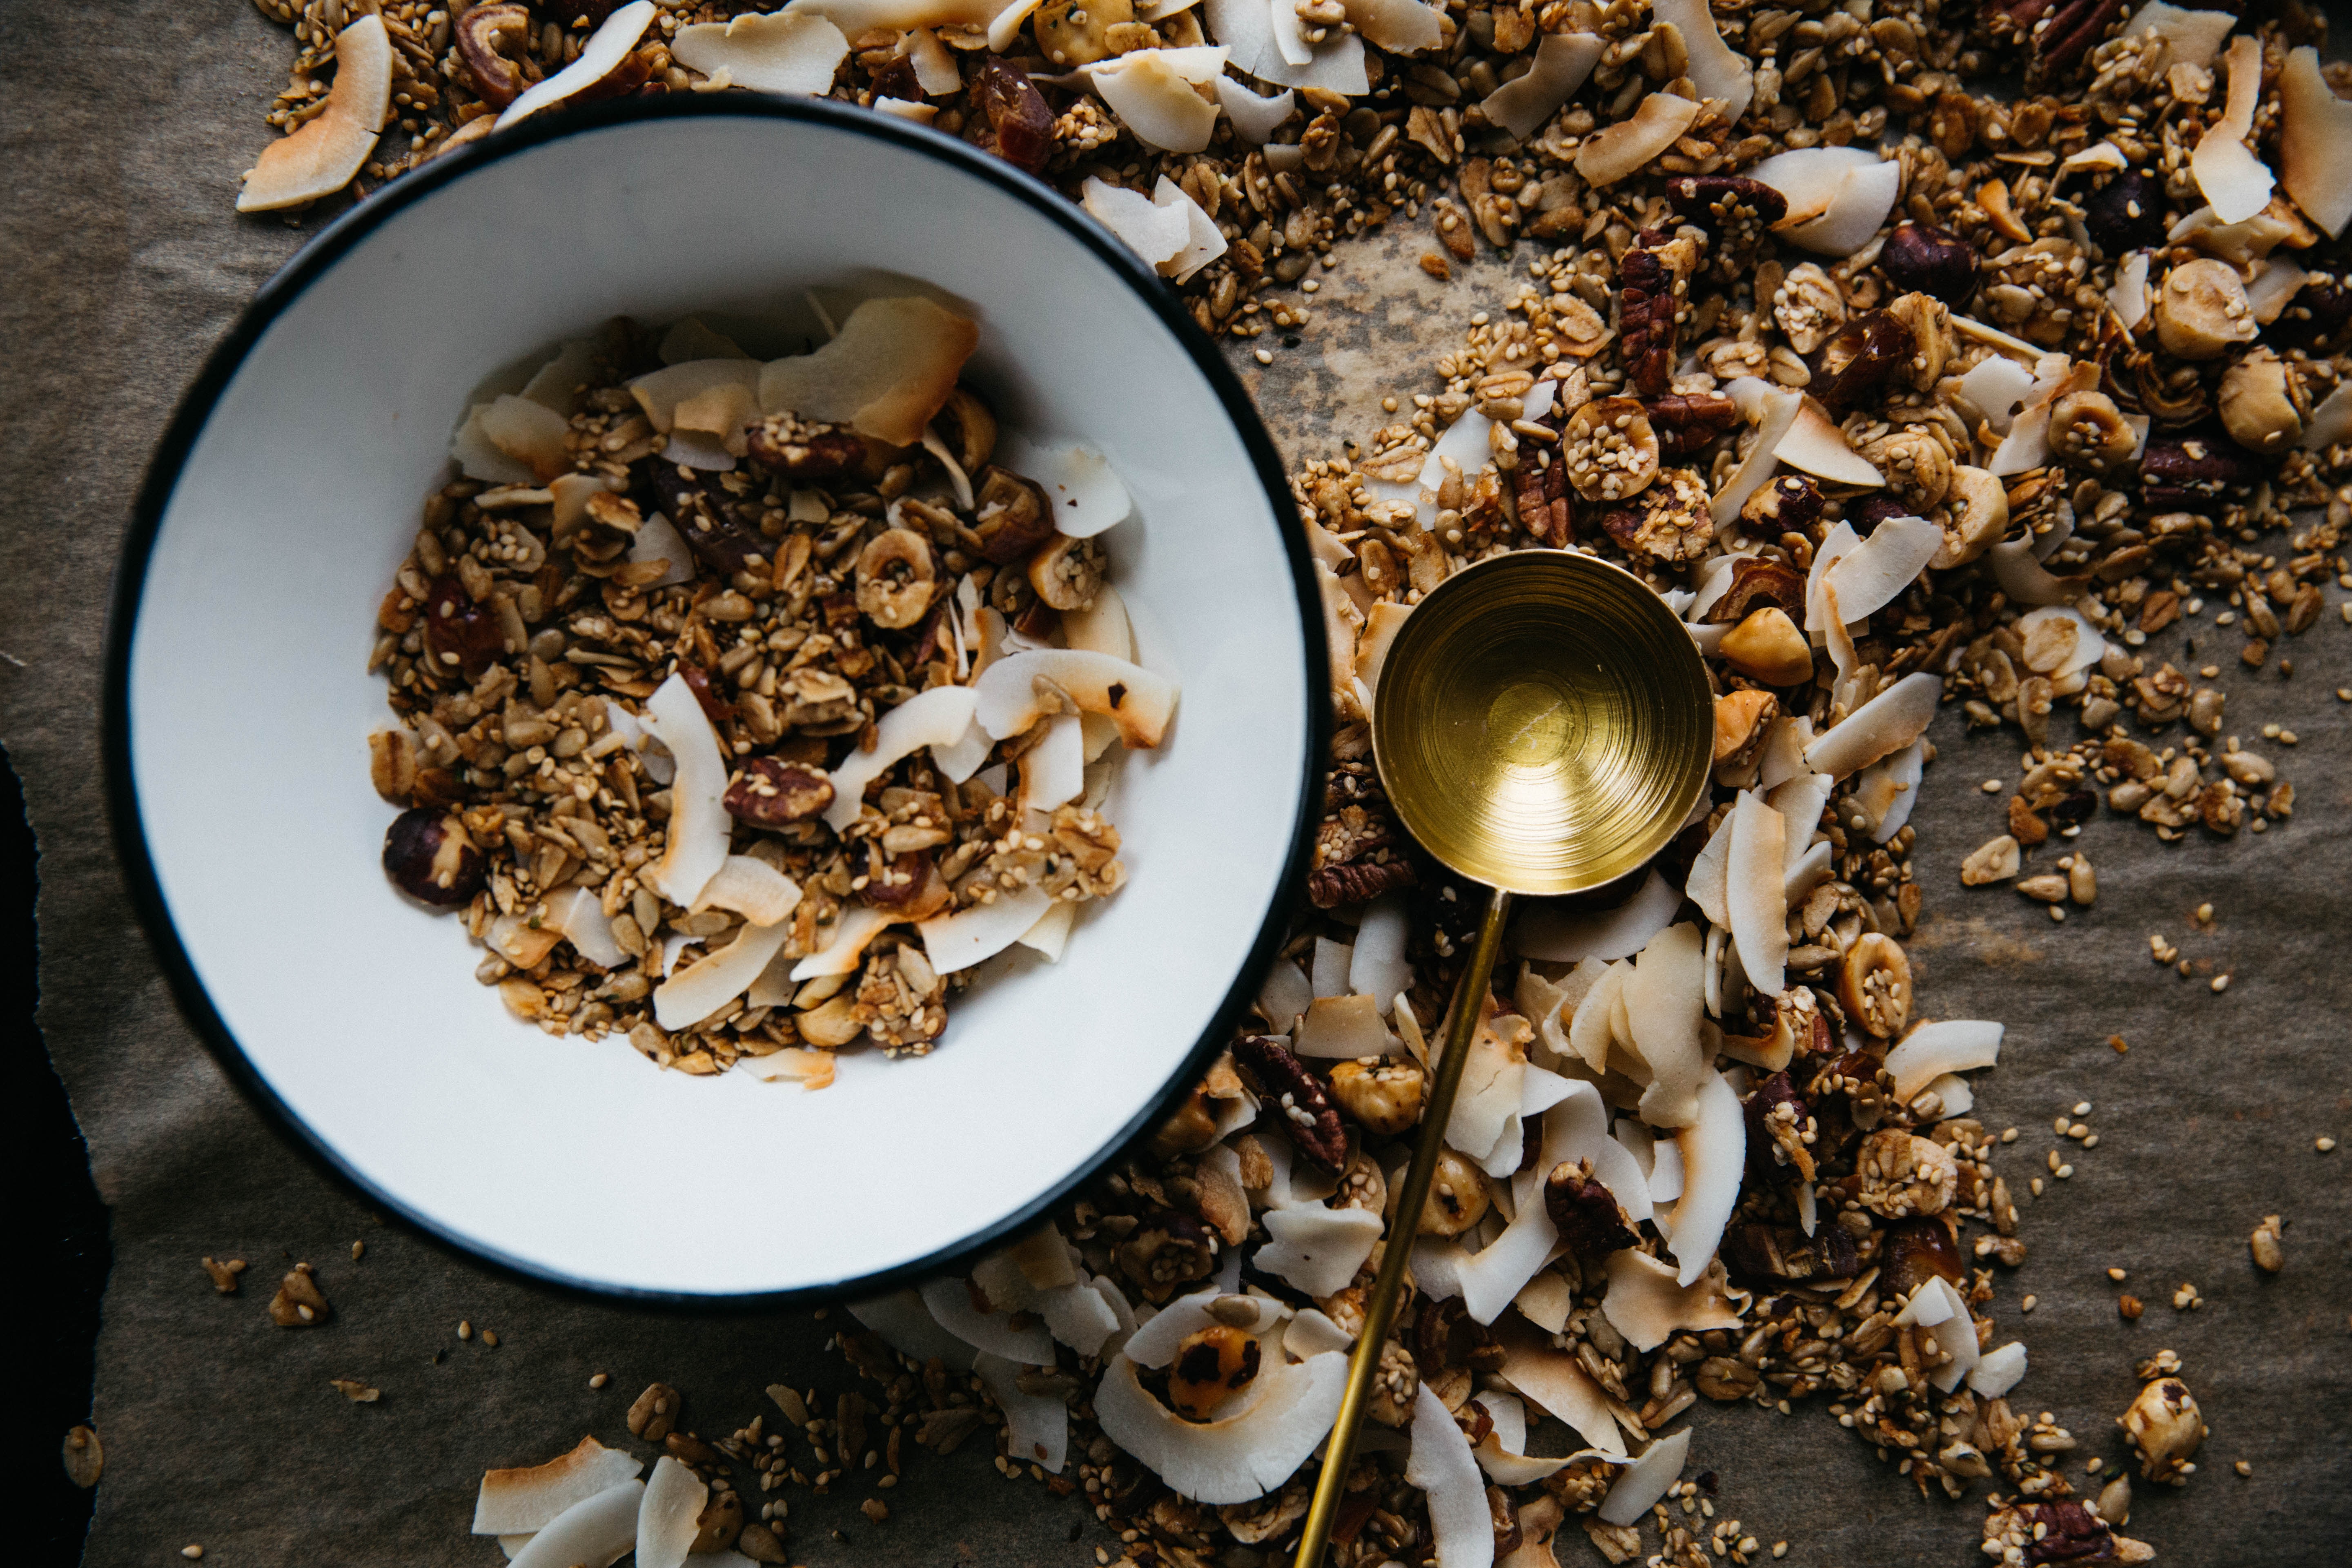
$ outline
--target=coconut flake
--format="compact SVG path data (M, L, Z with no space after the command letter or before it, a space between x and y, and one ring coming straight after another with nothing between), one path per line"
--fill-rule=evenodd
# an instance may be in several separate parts
M1296 963L1280 959L1271 967L1257 996L1257 1005L1273 1033L1287 1033L1316 999L1310 983Z
M816 952L798 960L790 972L790 979L796 983L812 979L853 974L860 966L865 948L892 922L894 918L875 906L860 904L843 910L824 946Z
M1313 947L1309 975L1317 1000L1349 994L1349 973L1352 959L1352 946L1318 937Z
M2192 171L2200 189L2221 223L2235 224L2252 217L2268 205L2274 183L2271 171L2245 146L2260 96L2263 58L2262 41L2250 34L2241 34L2231 41L2226 58L2229 84L2224 113L2208 126L2192 153ZM2336 183L2344 182L2339 169Z
M1653 9L1656 20L1676 26L1687 53L1687 75L1705 99L1714 103L1725 124L1735 126L1748 109L1754 95L1754 75L1748 61L1724 43L1707 0L1655 0Z
M1370 90L1362 38L1352 32L1316 47L1310 63L1296 66L1284 57L1275 29L1273 10L1267 0L1201 0L1208 33L1230 51L1231 64L1245 74L1281 87L1321 89L1354 98Z
M591 376L595 347L591 340L572 340L562 342L556 356L533 374L519 395L568 418L576 409L578 390Z
M1063 714L1047 721L1045 737L1020 758L1018 764L1020 784L1015 796L1023 812L1048 813L1079 796L1085 788L1084 735L1079 715Z
M599 896L592 889L575 887L564 889L550 897L541 926L568 939L582 957L606 969L618 968L625 960L614 937L609 919L604 913Z
M780 952L792 929L781 921L767 926L746 924L728 946L709 953L656 988L653 996L656 1024L672 1032L690 1026L744 994Z
M1632 116L1606 126L1584 139L1573 161L1577 172L1592 186L1604 187L1634 174L1669 149L1688 130L1700 112L1700 104L1668 92L1648 93Z
M1695 1284L1715 1255L1726 1226L1737 1204L1746 1156L1746 1129L1738 1096L1720 1072L1709 1071L1696 1094L1696 1119L1675 1136L1683 1164L1684 1190L1670 1226L1669 1246L1679 1266L1676 1282L1685 1288Z
M2021 1380L2027 1369L2027 1348L2020 1342L2011 1342L1994 1350L1981 1353L1974 1368L1968 1373L1967 1381L1971 1391L1987 1398L2002 1398Z
M691 907L695 913L712 907L741 914L751 926L763 927L779 923L796 907L802 895L797 883L767 862L753 857L729 855Z
M1292 114L1296 99L1295 91L1286 89L1271 97L1257 96L1234 79L1220 75L1213 84L1220 104L1238 137L1253 145L1263 145Z
M694 1470L674 1457L666 1454L656 1460L645 1486L636 1522L635 1558L637 1568L682 1568L699 1530L698 1518L709 1501L709 1487Z
M1605 40L1589 32L1545 33L1538 41L1529 70L1504 84L1480 103L1488 120L1521 141L1531 141L1590 76L1606 47Z
M1895 161L1880 161L1874 155L1870 163L1846 170L1828 207L1818 218L1792 226L1785 223L1775 226L1799 247L1820 255L1848 258L1862 250L1886 223L1902 184L1902 165Z
M1380 1214L1359 1208L1334 1209L1317 1205L1304 1205L1268 1212L1262 1217L1271 1239L1255 1254L1255 1267L1319 1300L1347 1288L1381 1235L1382 1224Z
M526 89L497 118L497 129L505 129L535 113L551 107L598 83L614 71L634 49L657 12L652 0L635 0L614 12L583 42L579 55L565 68Z
M1785 879L1786 819L1753 793L1742 792L1734 806L1732 834L1727 849L1726 900L1728 926L1751 986L1760 994L1775 998L1782 992L1787 951Z
M2005 1026L1992 1021L1949 1020L1919 1025L1886 1053L1885 1068L1894 1078L1895 1100L1906 1104L1940 1074L1963 1072L1996 1064Z
M2009 358L1994 354L1979 363L1961 378L1958 392L1997 435L2007 435L2016 411L2032 391L2035 379L2030 370ZM2147 310L2144 290L2148 252L2134 252L2119 268L2116 291L2121 291L2137 263L2137 279L2143 292L2137 314L2144 318ZM2126 327L2137 326L2137 318L2126 318Z
M1654 1441L1616 1479L1600 1505L1599 1517L1605 1523L1623 1527L1640 1521L1654 1503L1664 1497L1679 1477L1686 1458L1691 1437L1689 1427Z
M1190 279L1195 273L1225 252L1228 244L1214 220L1173 181L1161 174L1152 193L1155 205L1181 213L1187 226L1187 241L1175 256L1158 266L1161 274L1181 284Z
M1348 23L1372 44L1393 54L1409 55L1434 48L1442 40L1444 9L1421 4L1416 0L1342 0ZM1274 12L1277 19L1286 9L1294 17L1297 15L1295 1L1276 0Z
M1518 1016L1496 1013L1489 999L1471 1042L1445 1131L1445 1141L1458 1151L1482 1161L1496 1145L1506 1121L1516 1116L1523 1097L1523 1075L1527 1068L1526 1047L1533 1029Z
M2275 258L2264 261L2246 289L2247 302L2256 321L2264 325L2273 323L2312 275L2299 264L2288 258Z
M1424 1492L1438 1561L1447 1568L1491 1568L1494 1559L1494 1531L1483 1476L1466 1436L1441 1399L1424 1381L1417 1391L1411 1427L1412 1446L1404 1479Z
M1694 860L1686 879L1686 893L1714 926L1727 928L1730 923L1727 902L1727 859L1734 813L1726 813Z
M1181 210L1154 203L1148 195L1088 176L1083 186L1083 206L1147 263L1156 268L1173 260L1184 248L1191 230Z
M811 353L772 360L759 368L759 405L767 415L795 413L805 418L848 424L859 434L892 446L913 446L952 392L961 367L980 341L977 323L921 296L866 300L852 310L837 335Z
M942 975L971 967L1014 943L1043 917L1053 896L1034 886L1007 893L1000 893L995 901L919 922L918 927L933 969Z
M1088 73L1093 89L1139 141L1151 148L1176 153L1198 153L1207 146L1219 112L1216 105L1202 97L1185 73L1165 57L1192 51L1147 48L1092 66ZM1221 63L1225 51L1215 50ZM1214 80L1213 73L1200 79Z
M1047 493L1056 531L1071 538L1089 538L1127 519L1133 511L1132 496L1107 458L1099 450L1087 445L1035 446L1013 437L1002 445L1005 464L1040 485Z
M991 665L971 689L978 694L976 719L988 734L1002 739L1026 731L1045 712L1037 685L1042 679L1057 700L1065 696L1083 711L1104 714L1118 723L1122 741L1130 747L1148 748L1158 745L1173 713L1178 695L1177 683L1126 660L1076 649L1036 649L1013 653Z
M1095 1397L1097 1421L1114 1443L1149 1468L1179 1494L1202 1503L1222 1506L1250 1502L1288 1481L1331 1428L1346 1377L1347 1355L1328 1352L1294 1365L1270 1357L1252 1384L1250 1403L1235 1415L1206 1423L1189 1423L1160 1404L1137 1380L1136 1364L1123 1354L1112 1357Z
M1622 989L1634 1048L1652 1073L1653 1080L1641 1100L1641 1115L1654 1127L1687 1126L1700 1112L1696 1099L1706 1064L1699 1038L1703 1007L1703 941L1697 925L1684 923L1669 927L1644 947Z
M1819 403L1811 397L1801 397L1801 408L1774 451L1778 460L1809 474L1840 484L1868 488L1883 487L1885 479L1876 468L1852 450L1837 424L1830 419Z
M1942 678L1923 670L1906 677L1876 695L1826 732L1806 750L1806 763L1816 770L1840 779L1917 741L1933 718L1942 692Z
M1623 1438L1609 1411L1607 1396L1571 1352L1557 1349L1543 1336L1530 1331L1526 1324L1507 1320L1499 1333L1504 1353L1501 1374L1517 1393L1570 1427L1602 1454L1619 1457L1624 1453Z
M1064 952L1077 913L1077 904L1057 899L1034 924L1016 940L1020 944L1038 952L1049 963L1057 963Z
M635 536L626 559L634 564L660 560L666 566L662 575L645 586L659 588L691 582L695 573L694 557L676 528L659 512L646 518Z
M1863 825L1874 842L1887 843L1907 820L1916 803L1924 773L1925 742L1920 740L1864 770L1850 798L1864 817Z
M268 145L246 174L236 209L241 212L277 210L302 205L341 190L357 174L373 149L390 111L394 58L391 42L380 16L361 16L334 40L335 73L324 110L288 136Z
M1915 583L1943 542L1942 530L1934 523L1916 517L1898 517L1883 520L1867 539L1832 565L1824 579L1836 594L1842 619L1848 625L1857 624L1900 595Z
M831 775L835 795L824 814L824 821L838 833L857 820L866 787L901 760L924 746L954 747L964 739L971 726L978 699L973 687L941 686L921 692L884 714L877 725L872 750L853 750Z
M1621 963L1609 964L1604 973L1598 976L1572 1014L1567 1033L1572 1051L1592 1073L1599 1075L1607 1072L1611 1033L1610 1017L1619 1004L1621 987L1631 965ZM1586 962L1603 962L1594 958Z
M489 404L474 411L478 433L503 456L527 468L533 479L544 483L570 471L570 455L564 444L569 422L545 405L515 395L501 395Z
M2322 74L2316 49L2307 45L2290 51L2278 80L2281 116L2279 151L2284 184L2296 205L2332 237L2340 237L2352 216L2352 180L2346 172L2352 167L2352 104L2337 97Z
M1135 1331L1121 1353L1138 1366L1154 1370L1171 1363L1183 1339L1223 1321L1208 1310L1221 1300L1231 1304L1219 1310L1234 1314L1237 1325L1252 1334L1269 1331L1280 1322L1286 1308L1266 1297L1238 1295L1213 1287L1175 1299ZM1254 1318L1242 1315L1241 1308L1256 1314Z
M952 1372L971 1372L976 1354L971 1345L942 1330L917 1291L908 1288L881 1297L847 1303L847 1310L857 1321L881 1337L891 1348L920 1363L938 1357Z
M467 416L451 435L450 454L467 478L501 486L522 486L537 484L539 476L530 465L509 457L491 441L484 428L484 420L493 405L481 402L469 406Z
M2303 449L2319 451L2352 440L2352 382L2339 384L2315 408L2306 426L2301 444Z
M1547 962L1573 963L1588 957L1617 959L1636 953L1670 923L1683 896L1654 868L1632 898L1613 909L1585 914L1559 900L1536 901L1520 918L1513 942L1522 956Z
M2236 23L2234 13L2203 8L2183 8L2155 0L2137 12L2125 29L2125 36L2151 35L2168 45L2165 59L2169 63L2210 67L2220 53L2221 45Z
M625 1453L604 1447L590 1435L566 1455L535 1467L490 1469L482 1478L471 1532L478 1535L535 1532L546 1528L573 1506L634 1480L646 1468L643 1462Z
M635 1547L645 1483L632 1479L574 1503L530 1536L510 1556L522 1568L606 1568Z
M679 64L714 78L724 72L732 86L777 94L813 95L829 91L839 66L850 51L847 37L832 20L809 11L792 10L764 15L748 11L725 23L699 23L679 28L671 42L671 52Z
M1807 405L1801 394L1772 387L1754 377L1739 377L1733 381L1728 391L1741 405L1742 416L1755 421L1758 436L1725 485L1710 502L1710 515L1719 531L1729 528L1748 499L1766 482L1781 458L1780 449Z
M2068 599L2080 590L2084 579L2056 576L2046 570L2034 553L2035 540L2030 537L2003 542L1990 548L1985 557L2000 587L2013 603L2030 605L2054 605Z
M2019 618L2014 627L2023 645L2023 663L2033 672L2060 680L2098 664L2109 647L2098 628L2072 606L2055 605L2033 609Z
M1402 1055L1402 1046L1383 1024L1378 1001L1370 994L1315 998L1297 1018L1294 1052L1304 1058L1336 1060Z
M1719 1262L1701 1265L1702 1271L1688 1287L1680 1284L1676 1268L1632 1247L1612 1253L1605 1265L1606 1285L1601 1309L1609 1322L1639 1350L1651 1351L1679 1331L1696 1332L1739 1326L1739 1318L1726 1297L1724 1275Z
M1012 1310L984 1313L975 1307L966 1280L955 1277L930 1280L917 1288L922 1302L940 1328L975 1349L1026 1366L1053 1365L1055 1355L1051 1336L1039 1322L1017 1330L1007 1321Z
M1835 781L1826 774L1808 773L1785 782L1764 795L1767 804L1783 817L1786 827L1783 868L1785 875L1793 873L1808 856L1823 810L1829 801Z
M1059 1396L1028 1393L1020 1386L1021 1366L1003 1357L982 1352L976 1359L974 1370L1005 1416L1005 1454L1018 1465L1038 1465L1050 1473L1060 1473L1066 1463L1069 1411Z
M716 735L695 694L680 674L673 674L645 701L641 724L671 754L676 770L670 787L672 805L664 855L644 879L670 902L689 907L728 857L733 825L722 804L729 773Z
M668 435L679 427L679 411L700 404L706 410L717 405L709 395L730 391L748 395L756 389L761 370L758 362L725 357L680 362L634 378L626 385L656 430ZM749 401L741 405L747 421L751 414Z

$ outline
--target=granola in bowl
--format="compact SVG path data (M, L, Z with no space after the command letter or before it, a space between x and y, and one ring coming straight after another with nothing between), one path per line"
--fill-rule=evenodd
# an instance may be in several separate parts
M1117 893L1127 875L1107 805L1125 751L1161 744L1178 700L1175 682L1141 665L1099 534L1129 517L1133 502L1108 460L1088 447L1038 445L1000 429L988 400L958 379L980 336L977 323L923 297L866 300L815 350L762 362L694 317L657 332L625 318L562 351L515 390L486 387L452 438L458 475L425 498L423 525L380 608L373 658L398 722L370 738L374 786L402 811L384 838L385 874L420 906L456 912L486 952L476 973L516 1016L556 1035L620 1036L661 1067L829 1084L836 1051L864 1039L889 1056L929 1054L979 965L1018 942L1057 960L1083 903Z

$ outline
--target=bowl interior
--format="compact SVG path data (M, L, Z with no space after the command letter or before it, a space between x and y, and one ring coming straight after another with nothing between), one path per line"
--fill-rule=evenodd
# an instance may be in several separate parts
M1263 953L1307 825L1319 648L1302 616L1302 561L1268 494L1272 453L1229 381L1205 371L1103 237L1056 206L927 149L928 134L766 105L528 133L382 203L273 285L247 352L221 376L157 522L130 635L122 702L136 810L163 902L196 980L256 1076L304 1133L379 1197L467 1247L533 1272L598 1289L695 1297L818 1289L920 1263L1035 1211L1155 1112ZM887 276L919 279L965 301L984 327L971 373L1012 431L1101 445L1136 493L1139 515L1104 536L1147 663L1182 682L1179 718L1162 749L1129 757L1113 804L1130 885L1087 912L1059 964L1019 961L952 1006L942 1048L918 1061L851 1054L827 1090L658 1072L619 1039L554 1038L506 1016L460 926L398 899L377 866L390 808L368 786L365 737L389 716L367 662L374 612L444 465L448 433L483 377L620 313L658 323L692 312L773 321L799 311L805 288L875 289Z

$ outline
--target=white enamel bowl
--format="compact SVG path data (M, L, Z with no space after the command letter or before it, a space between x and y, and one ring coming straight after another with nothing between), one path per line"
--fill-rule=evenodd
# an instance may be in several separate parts
M256 300L198 379L153 463L120 576L110 651L108 743L118 839L151 931L184 1009L231 1073L341 1174L423 1228L501 1266L590 1290L699 1302L862 1290L944 1265L1026 1225L1156 1121L1230 1029L1271 954L1309 847L1326 692L1318 598L1274 449L1236 383L1156 277L1074 206L992 157L907 122L829 104L730 97L556 115L461 150L377 195L323 233ZM369 788L365 736L387 721L381 681L365 672L375 609L408 545L470 390L488 374L624 312L648 321L797 310L804 287L881 287L880 274L917 277L970 303L984 328L970 373L1013 431L1099 443L1137 495L1138 515L1104 536L1147 663L1181 681L1180 714L1164 748L1131 757L1112 805L1131 882L1080 922L1060 963L1016 963L954 1008L941 1048L919 1061L851 1056L827 1090L659 1072L619 1039L552 1038L505 1015L459 925L396 897L378 866L391 809Z

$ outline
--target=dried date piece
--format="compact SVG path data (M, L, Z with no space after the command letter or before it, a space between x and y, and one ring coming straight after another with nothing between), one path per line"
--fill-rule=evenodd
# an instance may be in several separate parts
M2082 1501L2069 1500L2030 1506L2029 1541L2024 1545L2022 1562L2027 1564L2113 1560L2115 1542L2109 1527Z
M2141 457L2138 468L2144 504L2151 510L2200 510L2233 492L2247 489L2262 477L2263 468L2255 459L2220 431L2200 429L2168 437L2151 437Z
M1939 1215L1897 1221L1887 1226L1880 1247L1881 1283L1896 1295L1906 1298L1930 1277L1940 1277L1956 1285L1966 1284L1966 1269L1948 1219Z
M1321 1083L1277 1038L1247 1035L1235 1042L1233 1059L1240 1071L1256 1082L1261 1098L1274 1101L1282 1114L1277 1119L1299 1153L1312 1163L1332 1174L1339 1173L1347 1158L1343 1126Z
M858 468L865 461L866 448L863 440L845 426L804 420L793 414L773 415L749 427L747 457L754 465L787 478L807 480L828 479Z
M2352 287L2347 287L2342 274L2313 271L2277 318L2264 330L2264 337L2284 348L2303 351L2315 356L2333 351L2342 343L2347 325L2352 323Z
M1596 1265L1615 1251L1635 1245L1637 1239L1613 1194L1592 1176L1590 1160L1573 1163L1561 1162L1547 1175L1544 1196L1547 1211L1560 1237L1581 1264Z
M1956 310L1963 305L1976 289L1978 258L1972 247L1962 237L1937 226L1905 221L1892 232L1882 249L1878 264L1897 290L1921 292Z
M693 472L664 460L648 464L648 479L659 510L667 517L695 555L714 570L728 576L765 560L772 544L728 498Z
M1422 1300L1414 1326L1412 1350L1416 1365L1424 1377L1461 1366L1475 1372L1500 1371L1504 1358L1503 1348L1489 1328L1469 1318L1465 1301L1457 1297Z
M2166 201L2162 184L2143 171L2126 170L2117 174L2084 200L2084 226L2105 255L2118 259L2134 249L2153 249L2163 244L2167 231L2165 221Z
M1799 1227L1756 1224L1736 1225L1726 1231L1721 1252L1730 1272L1736 1277L1757 1281L1794 1283L1853 1278L1861 1272L1859 1258L1853 1236L1842 1225L1829 1223L1819 1226L1814 1236L1808 1238Z
M1824 405L1842 414L1858 405L1885 384L1913 356L1916 345L1912 331L1887 311L1873 310L1849 320L1823 344L1820 372L1824 379L1818 392Z
M474 6L458 16L454 30L458 54L479 97L494 110L504 110L531 84L522 61L530 55L534 26L526 5L509 3Z
M490 605L476 602L454 572L433 580L424 609L424 640L436 673L457 671L469 680L477 679L507 651L499 618Z
M1663 235L1645 229L1620 259L1620 307L1621 354L1632 389L1643 397L1659 397L1668 390L1674 362L1675 302L1674 276L1653 247L1664 242Z
M1813 1123L1812 1112L1786 1071L1771 1073L1759 1084L1746 1105L1748 1163L1751 1180L1760 1184L1790 1173L1802 1182L1815 1179L1816 1166L1807 1135Z
M1050 110L1023 68L993 54L984 60L973 90L980 107L988 118L1000 157L1033 174L1042 172L1053 147L1053 119Z
M721 802L730 816L757 826L772 827L814 817L833 804L835 788L822 771L762 756L746 761L730 782Z
M1695 455L1733 429L1738 422L1738 406L1729 396L1717 393L1705 392L1687 394L1668 394L1653 398L1645 406L1664 456L1680 457Z

